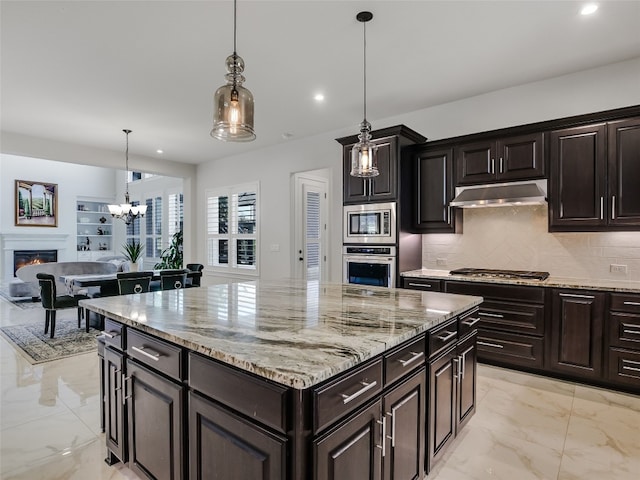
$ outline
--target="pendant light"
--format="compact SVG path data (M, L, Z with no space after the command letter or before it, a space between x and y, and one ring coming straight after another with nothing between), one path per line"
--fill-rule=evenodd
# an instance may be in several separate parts
M363 23L364 39L364 63L364 90L364 118L360 125L359 142L355 144L352 149L351 168L350 175L356 177L368 178L377 176L379 173L377 166L377 146L371 142L371 126L366 117L366 23L370 21L374 15L370 12L364 11L358 13L356 17L358 21Z
M132 206L130 202L128 187L129 170L128 163L129 142L128 139L131 130L125 129L123 131L126 135L126 151L125 155L126 159L126 173L125 188L125 203L119 204L108 205L109 212L112 217L121 219L128 225L139 216L142 217L145 215L147 209L147 205L142 205Z
M254 140L256 136L254 130L254 101L252 93L242 85L246 78L242 74L244 70L244 60L236 53L236 0L234 0L233 54L227 57L226 62L227 73L225 76L227 84L217 89L214 96L214 105L213 128L210 136L223 141L236 142L246 142Z

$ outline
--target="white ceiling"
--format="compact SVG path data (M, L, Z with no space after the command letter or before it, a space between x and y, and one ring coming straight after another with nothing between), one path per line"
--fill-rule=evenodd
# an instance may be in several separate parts
M248 144L224 143L210 137L213 92L224 83L224 60L232 51L232 1L1 1L1 129L10 132L119 151L124 147L123 127L131 129L130 144L131 153L189 163L199 163L283 142L284 132L298 138L349 127L356 133L363 114L363 28L354 16L361 10L371 10L375 16L367 26L368 118L376 129L376 120L495 90L634 58L640 56L640 1L601 1L597 14L586 18L578 14L583 1L238 1L238 52L246 62L246 85L255 95L257 140ZM326 101L317 105L312 96L317 92L325 93Z

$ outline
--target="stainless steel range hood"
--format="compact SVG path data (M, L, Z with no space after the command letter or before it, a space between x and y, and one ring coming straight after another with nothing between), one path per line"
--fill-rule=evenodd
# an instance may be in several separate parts
M449 204L454 207L469 208L507 206L534 205L538 205L546 203L546 180L533 182L525 182L477 186L456 189L457 196Z

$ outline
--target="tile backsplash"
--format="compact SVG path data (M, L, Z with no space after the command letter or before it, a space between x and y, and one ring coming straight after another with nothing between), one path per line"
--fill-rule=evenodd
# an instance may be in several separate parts
M640 232L590 232L548 233L547 205L535 206L481 208L464 210L463 234L430 234L422 236L423 244L422 264L424 268L444 270L466 267L548 271L551 275L559 277L640 281ZM610 272L610 264L627 265L627 274Z

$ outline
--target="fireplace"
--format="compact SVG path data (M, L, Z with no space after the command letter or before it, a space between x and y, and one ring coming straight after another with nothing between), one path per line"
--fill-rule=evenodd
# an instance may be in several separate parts
M16 275L16 271L23 266L37 264L57 262L58 250L14 250L13 256L14 264L14 278Z

